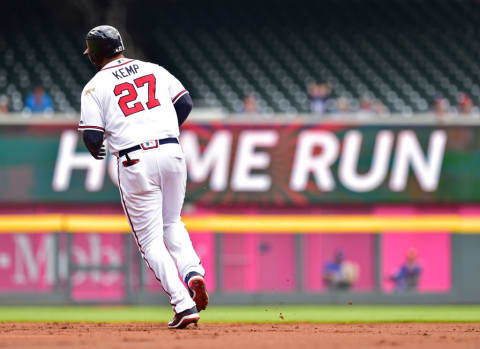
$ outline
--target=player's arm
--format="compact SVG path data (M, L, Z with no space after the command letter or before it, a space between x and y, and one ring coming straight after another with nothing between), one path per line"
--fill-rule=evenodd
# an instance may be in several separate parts
M95 159L100 160L104 159L106 154L105 148L103 144L104 136L104 132L95 130L84 130L83 133L83 140L85 145L91 154Z
M92 156L96 159L100 160L105 158L106 152L103 144L104 138L104 122L102 116L102 110L99 102L97 98L95 88L87 86L82 93L81 100L81 116L78 128L79 131L83 132L83 141Z
M174 103L174 107L176 111L178 123L179 127L184 123L191 111L193 107L193 102L191 96L187 93L178 98Z
M162 74L164 74L165 81L167 81L168 85L168 91L177 114L178 123L179 127L184 123L193 108L193 104L192 99L189 93L178 79L162 67L160 67Z

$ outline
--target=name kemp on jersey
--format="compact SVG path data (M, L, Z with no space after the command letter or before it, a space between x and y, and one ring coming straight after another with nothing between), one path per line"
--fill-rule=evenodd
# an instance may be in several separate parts
M119 80L123 78L129 77L130 75L137 74L139 69L139 66L136 64L131 64L113 71L112 72L113 76Z

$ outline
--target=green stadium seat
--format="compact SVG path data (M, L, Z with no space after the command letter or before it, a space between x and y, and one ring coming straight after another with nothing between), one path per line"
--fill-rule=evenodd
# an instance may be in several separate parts
M476 36L480 5L476 1L408 0L385 0L261 1L226 2L217 0L205 2L179 0L172 2L151 3L148 7L129 8L129 35L141 39L138 44L150 60L163 65L178 77L190 91L197 106L223 108L230 112L241 112L245 95L254 95L261 111L268 113L304 113L310 110L306 86L313 81L325 81L332 85L334 97L346 96L355 106L363 96L382 101L391 112L408 114L428 111L435 98L441 94L454 106L459 95L464 92L470 95L476 105L480 105L480 68L478 62L480 43ZM12 13L0 26L16 34L11 36L4 29L0 33L0 94L8 94L14 111L22 111L25 97L37 83L42 83L54 100L56 112L79 111L81 89L96 71L82 55L84 28L72 26L67 32L46 17L17 11Z

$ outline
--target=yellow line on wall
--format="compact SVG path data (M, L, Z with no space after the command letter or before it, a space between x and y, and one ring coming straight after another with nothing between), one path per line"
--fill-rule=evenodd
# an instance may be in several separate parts
M230 215L201 215L197 216L187 216L182 219L191 233L209 232L234 233L384 233L406 232L427 233L445 232L466 233L480 233L480 216L440 215L377 216L371 215ZM123 215L95 215L45 214L43 215L0 215L0 233L68 232L77 233L126 233L131 231L127 221Z
M63 215L57 214L43 214L41 215L0 215L0 233L23 232L51 232L62 231L63 227Z
M68 215L66 220L65 231L71 232L86 233L94 231L97 232L130 232L131 230L127 220L124 215Z
M253 215L248 217L240 215L219 215L203 217L190 217L183 219L188 229L192 231L212 231L236 233L252 232L261 233L372 233L395 232L419 232L423 233L434 232L447 232L480 233L480 217L464 217L457 215L393 216L353 215L308 216L304 215Z

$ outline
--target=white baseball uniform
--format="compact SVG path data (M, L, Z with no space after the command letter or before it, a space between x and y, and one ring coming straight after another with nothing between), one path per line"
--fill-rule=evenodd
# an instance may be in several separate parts
M159 144L159 140L179 137L179 129L174 103L183 95L188 93L180 82L165 69L155 64L124 58L110 62L102 69L86 84L81 97L81 117L78 130L104 130L110 152L118 158L118 173L120 193L124 209L139 248L145 261L170 297L173 308L178 313L196 306L179 277L178 272L184 280L189 272L205 273L180 216L186 190L186 164L181 146L177 143ZM126 166L126 156L120 157L118 152L139 144L142 149L129 152L128 157L135 164Z

